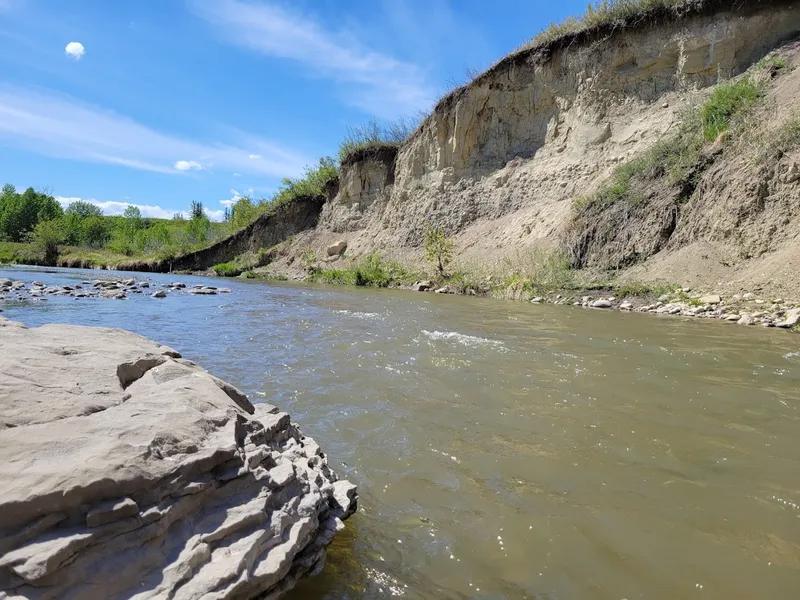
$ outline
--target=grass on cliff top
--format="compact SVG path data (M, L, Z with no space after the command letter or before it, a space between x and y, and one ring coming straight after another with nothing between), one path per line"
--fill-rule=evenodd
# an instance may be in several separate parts
M617 22L622 23L632 18L656 9L667 9L674 8L689 4L691 0L597 0L593 3L590 2L586 11L583 15L570 17L559 23L553 23L530 40L523 48L528 48L551 42L555 40L570 34Z
M420 119L407 119L403 118L393 121L381 123L373 119L361 125L347 127L347 132L339 147L339 164L344 165L351 161L353 156L359 153L373 149L378 150L384 147L398 147L409 138L419 124Z

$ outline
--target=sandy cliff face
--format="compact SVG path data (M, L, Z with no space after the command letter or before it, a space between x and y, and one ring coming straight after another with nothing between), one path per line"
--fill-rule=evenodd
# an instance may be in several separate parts
M348 253L356 254L376 248L413 254L420 244L422 227L427 220L443 225L456 239L458 253L465 259L496 255L526 246L558 244L574 198L591 193L607 178L615 166L643 152L675 127L683 110L697 104L709 88L724 78L742 73L770 51L800 33L800 2L748 2L738 3L700 2L694 13L673 19L653 18L621 30L604 30L565 40L554 45L509 56L469 85L447 96L399 152L394 163L369 157L344 167L338 196L324 209L317 232L304 238L313 245L331 240L330 232L350 232Z

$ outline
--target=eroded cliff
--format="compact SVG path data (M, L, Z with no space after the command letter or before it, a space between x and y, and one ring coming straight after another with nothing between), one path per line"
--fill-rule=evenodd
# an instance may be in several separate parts
M638 157L677 129L688 111L695 110L717 84L751 69L767 54L779 48L791 63L797 52L791 41L800 33L800 4L787 1L724 2L711 0L687 3L682 10L657 9L631 20L573 34L508 56L468 85L448 95L396 154L366 155L343 165L339 194L324 207L316 230L298 237L292 244L297 249L312 247L322 255L325 245L341 237L348 242L348 255L357 256L376 249L404 260L420 262L423 226L429 222L442 225L455 241L458 260L463 264L492 260L532 247L562 248L568 241L576 200L590 195L606 182L616 167ZM790 175L798 158L791 150L763 168L750 168L756 149L730 146L696 182L697 198L683 198L669 225L628 232L638 250L624 260L602 260L609 250L601 243L576 267L627 268L661 252L674 253L692 244L712 245L722 279L737 279L724 265L749 274L762 268L742 261L779 251L794 238L797 225L793 208L797 193ZM798 73L789 70L771 87L756 119L764 120L761 131L795 118ZM768 236L758 230L757 215L748 221L753 201L743 190L752 190L764 200L779 187L781 205ZM684 259L678 259L682 279L702 280L708 264L687 270ZM612 225L621 229L640 225L623 217ZM640 269L637 276L647 279L657 274ZM715 201L722 195L726 199L723 209Z

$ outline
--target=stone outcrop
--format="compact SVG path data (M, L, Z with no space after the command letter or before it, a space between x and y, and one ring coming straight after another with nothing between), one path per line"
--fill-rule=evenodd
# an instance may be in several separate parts
M222 599L277 598L300 577L318 572L324 564L326 548L356 506L356 486L336 478L319 446L292 423L289 416L266 404L252 405L244 394L168 348L126 331L49 324L34 329L0 318L0 598L121 598Z

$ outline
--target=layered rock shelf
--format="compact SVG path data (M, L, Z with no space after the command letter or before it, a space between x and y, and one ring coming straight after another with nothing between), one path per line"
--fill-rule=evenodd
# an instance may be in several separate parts
M0 599L130 598L213 599L277 598L303 576L319 572L324 564L327 547L357 506L356 486L337 478L320 447L274 406L250 403L245 395L167 347L131 333L112 329L54 325L31 328L0 318Z

